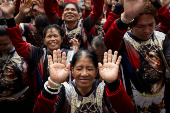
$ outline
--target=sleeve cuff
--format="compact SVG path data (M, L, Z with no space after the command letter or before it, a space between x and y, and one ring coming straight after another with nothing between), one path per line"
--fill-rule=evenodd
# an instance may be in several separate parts
M107 86L110 92L114 92L119 88L120 82L118 79L117 80L111 83L106 83Z
M48 93L44 88L42 92L43 97L44 97L51 100L55 99L56 95L57 94L52 94Z
M119 15L120 14L122 9L123 9L123 6L120 4L116 2L115 5L115 7L113 11L111 11L115 14Z
M128 28L129 24L126 24L122 22L120 18L116 21L116 23L117 27L121 30L126 30Z
M63 9L64 7L59 5L59 7L58 5L59 9Z
M53 3L57 3L57 0L53 0Z
M112 5L108 4L108 6L111 10L112 6Z
M156 0L156 1L151 3L156 9L157 10L161 8L162 6L158 0Z
M16 24L14 18L10 18L12 19L6 19L7 24L8 28L12 28L16 26Z

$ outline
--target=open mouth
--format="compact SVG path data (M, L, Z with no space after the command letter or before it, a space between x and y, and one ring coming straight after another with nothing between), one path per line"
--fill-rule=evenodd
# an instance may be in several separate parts
M73 18L75 16L71 15L67 15L67 18Z
M49 43L53 46L54 46L58 43Z

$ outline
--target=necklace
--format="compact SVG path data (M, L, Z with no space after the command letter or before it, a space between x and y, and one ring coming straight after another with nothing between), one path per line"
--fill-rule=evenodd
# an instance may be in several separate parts
M65 26L66 32L66 36L69 38L76 38L77 35L79 35L77 34L81 32L81 25L80 25L82 22L82 18L78 23L78 24L77 28L74 29L69 31L66 26L66 23Z

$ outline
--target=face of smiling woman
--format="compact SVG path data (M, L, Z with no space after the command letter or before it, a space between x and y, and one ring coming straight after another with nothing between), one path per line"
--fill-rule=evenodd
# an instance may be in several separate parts
M76 82L77 88L80 92L81 94L82 92L80 91L84 91L83 90L88 93L92 88L93 82L96 76L98 69L95 67L93 62L92 59L85 57L85 55L82 55L76 62L74 67L72 68L72 72L74 76Z
M53 50L61 49L60 48L62 41L62 39L59 33L59 31L55 28L51 28L46 31L46 35L45 38L44 43L47 47L48 51L51 53L53 53Z

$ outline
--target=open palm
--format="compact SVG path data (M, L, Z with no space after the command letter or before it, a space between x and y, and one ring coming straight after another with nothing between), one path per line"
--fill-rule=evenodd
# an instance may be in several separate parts
M124 0L124 12L127 16L131 16L132 20L135 16L136 18L136 15L143 11L146 5L148 0Z
M21 0L20 7L19 9L21 13L26 14L30 12L31 8L33 2L29 2L29 0Z
M64 51L62 54L62 58L61 55L61 51L59 50L56 51L55 49L53 52L53 61L51 56L48 56L49 63L49 67L50 77L52 81L58 84L59 84L65 81L69 74L70 70L70 66L69 62L66 66L65 64L66 60L66 54Z
M45 1L43 0L34 0L34 2L38 5L38 9L36 9L39 13L44 14L45 14L44 6L43 2Z
M16 0L14 0L12 4L11 4L10 0L5 0L7 1L4 0L0 1L0 5L1 3L0 8L5 15L10 15L14 13L15 9Z
M118 76L119 66L121 61L121 57L120 55L117 60L117 56L118 52L116 51L115 50L114 55L112 59L112 50L109 50L107 54L107 52L104 53L103 66L100 62L98 65L99 65L99 73L102 79L108 83L114 82L117 78Z

